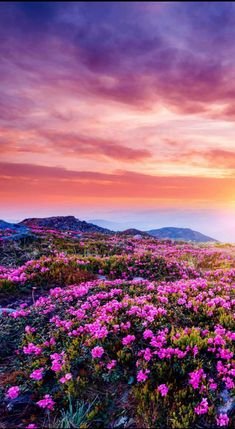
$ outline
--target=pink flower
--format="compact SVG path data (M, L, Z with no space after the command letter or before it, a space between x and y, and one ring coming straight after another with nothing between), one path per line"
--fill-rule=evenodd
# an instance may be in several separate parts
M59 372L62 368L62 364L58 361L53 361L52 364L51 369L56 372Z
M144 358L146 361L150 361L152 357L152 354L149 348L146 348L144 352Z
M136 339L134 335L127 335L127 336L123 338L122 343L124 346L128 346L129 345Z
M107 364L107 369L109 370L113 369L116 365L117 361L116 360L112 360L111 362Z
M199 386L202 380L203 379L205 378L205 374L203 370L204 369L199 369L189 373L190 378L189 383L190 384L191 384L194 389L200 388L199 387Z
M17 386L13 386L9 388L6 394L7 398L12 399L14 399L18 397L20 392L20 388Z
M72 379L72 374L71 373L67 373L66 375L65 373L65 376L61 378L60 379L59 381L64 384L65 383L70 380Z
M55 403L52 398L49 394L46 394L43 399L37 402L37 405L42 408L46 409L53 410L54 408Z
M34 333L36 330L36 329L31 327L27 325L25 328L25 332L28 334Z
M153 333L150 329L146 329L143 334L143 338L145 339L152 338L153 337Z
M147 374L151 371L147 370L140 370L137 375L137 381L140 382L146 381L147 377L148 378Z
M169 389L168 388L166 385L167 384L162 384L158 386L158 390L163 397L167 395Z
M45 341L43 344L44 346L49 347L51 344L52 346L56 344L56 342L54 338L52 337L49 341Z
M221 358L225 360L229 360L233 358L233 352L229 351L231 350L225 349L220 349L218 355Z
M42 350L41 349L40 347L33 344L34 343L29 343L28 345L23 347L23 350L24 354L31 354L40 355Z
M104 351L103 347L97 346L93 348L91 352L93 358L101 358L104 352Z
M182 305L186 303L186 299L182 298L179 298L177 302L179 305Z
M33 423L31 425L30 423L27 427L26 425L26 429L37 429L37 425Z
M228 426L229 422L229 416L228 418L227 414L219 414L219 416L217 416L216 421L216 422L219 427Z
M235 384L233 380L229 377L225 377L224 379L225 383L227 389L233 389L235 386Z
M206 414L208 411L209 405L208 407L208 402L206 398L203 398L201 402L199 403L197 407L194 408L195 413L198 415Z
M56 360L60 361L62 360L63 362L64 356L64 352L60 353L55 353L50 355L50 359L52 360Z
M216 390L218 385L217 384L213 379L210 379L209 382L209 388L212 390Z
M44 368L40 368L40 369L35 370L30 374L30 378L36 380L41 380L43 378L43 374Z

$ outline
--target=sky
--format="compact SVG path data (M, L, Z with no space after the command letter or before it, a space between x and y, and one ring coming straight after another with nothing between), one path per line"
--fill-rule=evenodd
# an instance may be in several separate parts
M7 220L19 220L30 216L73 215L83 219L106 219L129 227L133 226L144 229L165 226L189 227L214 236L223 241L235 241L235 2L93 2L2 2L0 17L0 218Z

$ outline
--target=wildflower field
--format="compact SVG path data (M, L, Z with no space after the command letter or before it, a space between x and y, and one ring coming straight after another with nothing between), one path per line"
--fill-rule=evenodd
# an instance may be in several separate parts
M0 427L32 428L142 428L171 429L235 427L235 247L231 245L194 245L181 242L159 241L151 237L87 234L80 237L54 231L38 230L36 240L29 242L0 241L1 264L0 269L0 361Z

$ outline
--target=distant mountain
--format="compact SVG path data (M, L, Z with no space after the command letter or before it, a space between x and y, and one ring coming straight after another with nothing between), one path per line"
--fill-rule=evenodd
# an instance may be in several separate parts
M123 225L117 222L107 220L103 219L90 219L86 222L94 224L103 228L113 230L122 230L122 226ZM125 228L125 227L123 228L124 230Z
M53 229L63 231L75 231L84 232L99 233L108 234L112 232L105 228L103 228L88 222L79 220L73 216L54 216L56 217L38 218L30 218L26 219L19 223L19 225L23 225L29 227L29 228L38 227L49 229Z
M127 235L136 236L140 236L145 237L151 235L148 232L139 230L134 228L130 228L125 230L117 233L122 236L129 236Z
M79 220L73 216L53 216L55 217L37 218L29 218L17 223L12 223L0 220L0 237L5 240L10 239L19 239L30 235L33 237L31 229L36 227L61 231L74 231L84 233L92 233L111 234L115 232L89 222ZM218 242L218 241L199 232L187 228L166 227L158 229L153 229L145 232L135 228L129 228L123 231L118 230L118 235L123 236L128 236L128 235L145 237L149 235L161 239L166 239L199 242Z
M205 242L215 242L219 241L193 230L192 230L188 228L166 227L163 228L150 230L151 231L147 231L149 235L156 237L156 238L165 239L180 240L184 241Z

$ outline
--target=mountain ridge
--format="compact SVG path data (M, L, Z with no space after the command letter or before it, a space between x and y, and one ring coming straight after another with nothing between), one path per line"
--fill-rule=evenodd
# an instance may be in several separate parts
M82 221L74 216L51 216L53 217L35 218L27 218L20 222L19 223L20 225L24 225L30 228L37 226L37 227L41 227L50 229L55 229L63 231L70 230L70 231L91 232L97 232L108 234L112 232L109 229L100 227L94 224L86 222L87 221Z
M144 231L134 228L129 228L127 229L122 231L118 231L118 235L123 236L131 235L134 236L141 236L143 237L150 236L150 234L148 232Z
M50 217L46 217L38 218L40 217L27 218L17 223L12 223L0 220L0 230L12 229L14 231L10 238L16 238L21 235L29 234L34 227L63 231L76 231L82 233L117 234L121 236L129 235L150 236L160 239L165 239L186 241L199 242L220 242L213 238L196 231L189 228L169 227L158 228L145 231L134 228L129 228L122 231L114 231L83 220L78 219L74 216L52 216Z
M205 235L197 231L193 230L189 228L166 227L165 227L157 229L152 229L148 231L147 231L149 235L156 237L156 238L165 239L165 238L175 240L189 241L200 242L217 242L219 241L211 237Z

